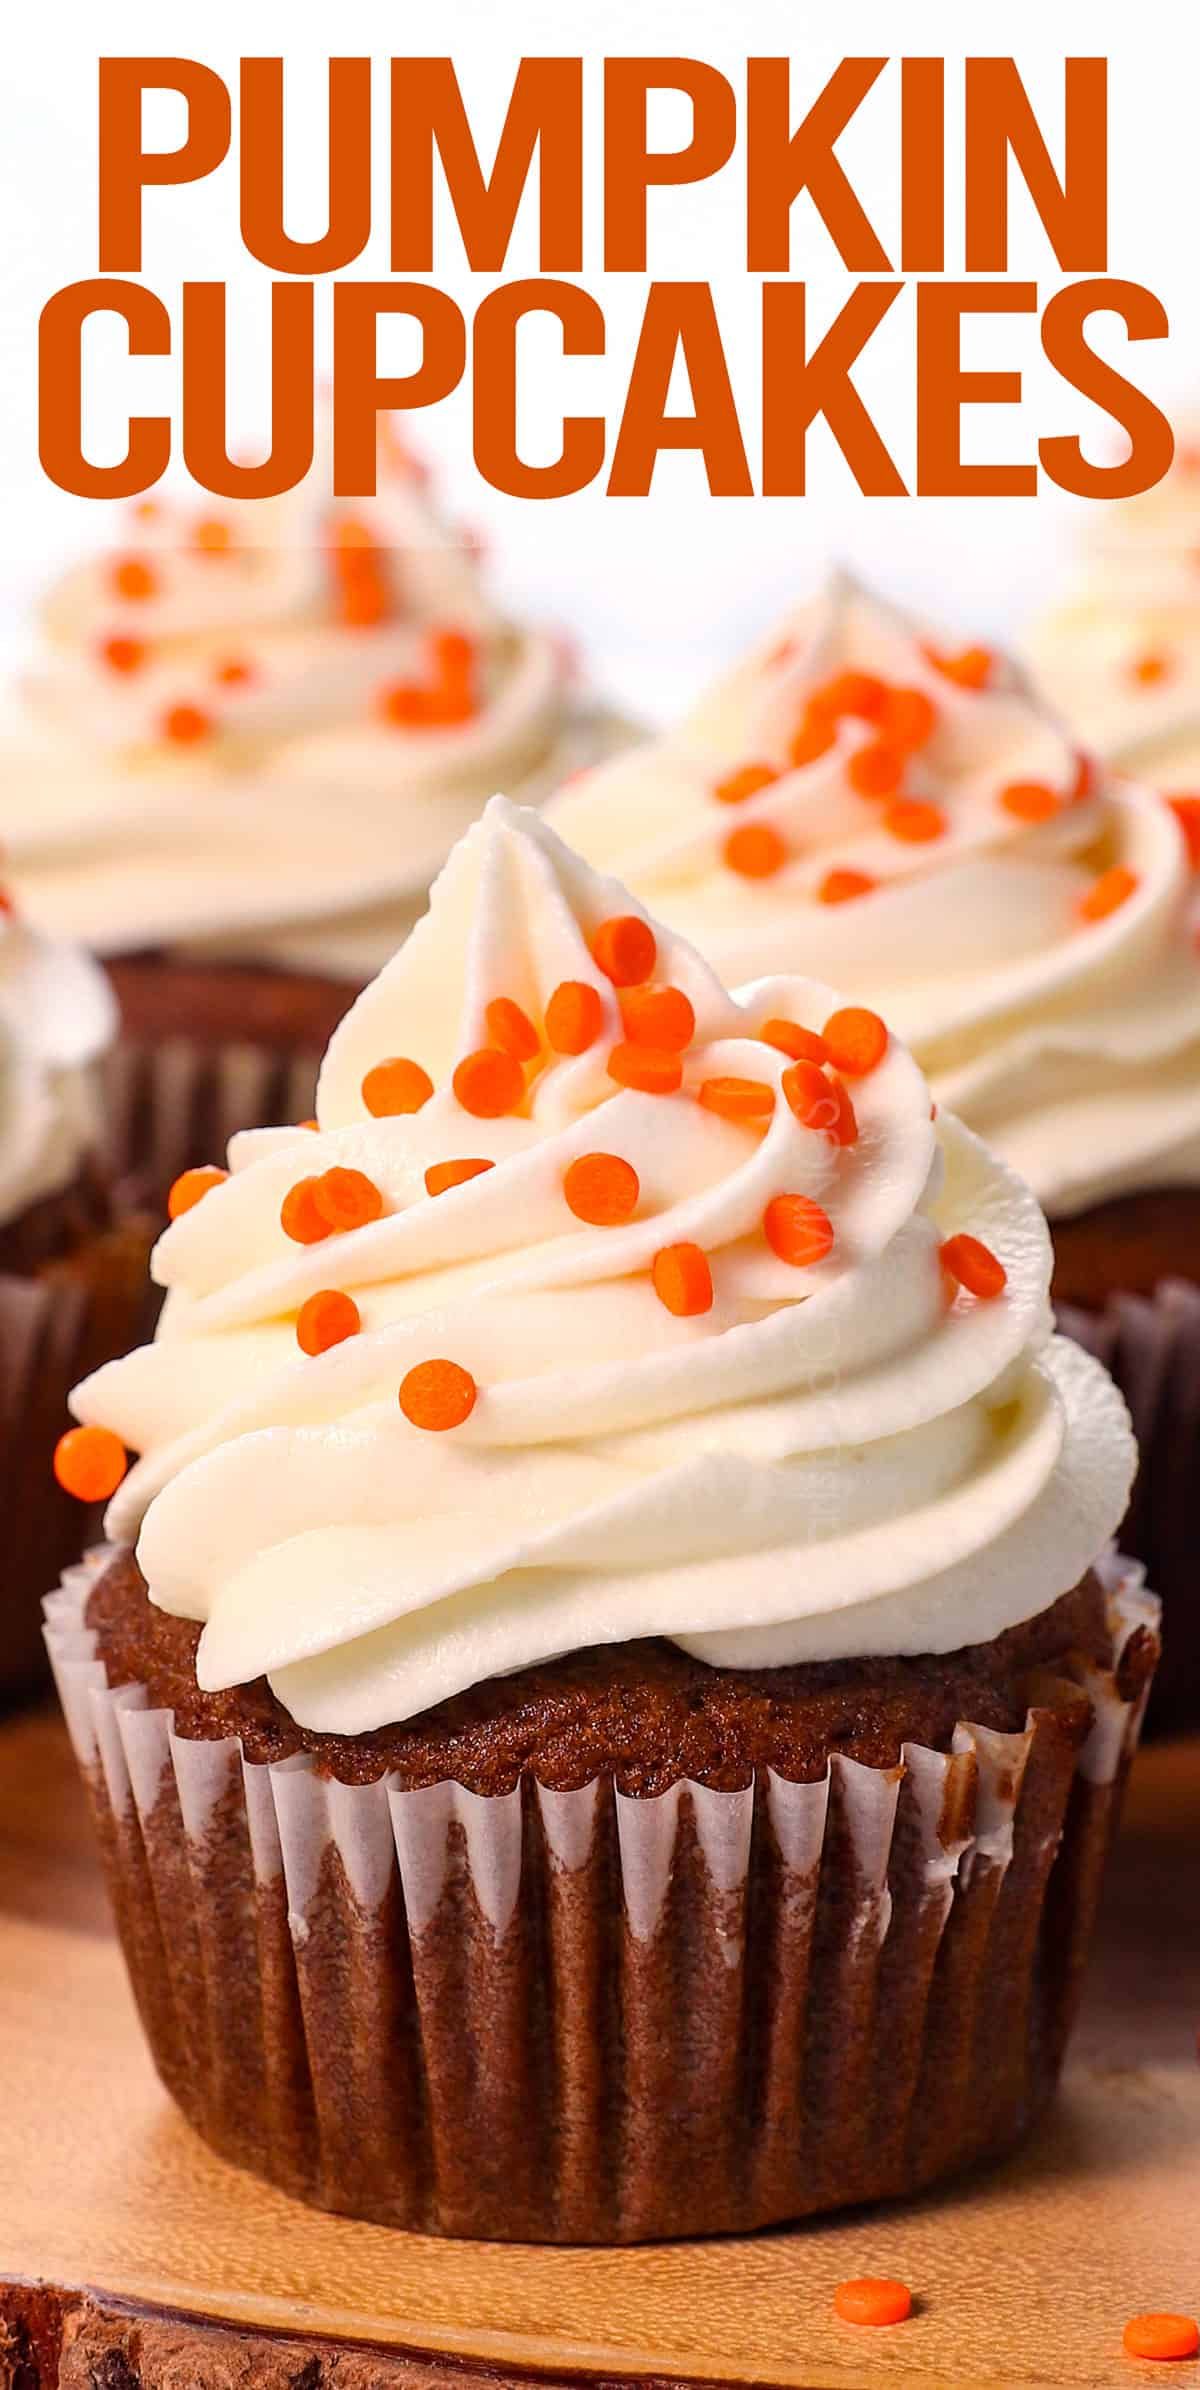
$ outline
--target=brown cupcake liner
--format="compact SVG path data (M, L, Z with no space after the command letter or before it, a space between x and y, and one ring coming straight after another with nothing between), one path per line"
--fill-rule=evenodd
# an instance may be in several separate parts
M1200 1722L1200 1285L1168 1279L1147 1296L1116 1294L1096 1311L1059 1306L1059 1328L1101 1360L1118 1383L1130 1410L1141 1459L1130 1508L1121 1530L1121 1548L1142 1562L1164 1605L1165 1657L1154 1686L1147 1719L1148 1733L1181 1731Z
M833 2206L907 2193L1016 2144L1051 2094L1072 2020L1103 1867L1145 1701L1159 1606L1123 1562L1107 1575L1117 1668L1040 1683L1021 1734L959 1726L950 1752L906 1745L901 1765L877 1770L836 1756L819 1783L762 1776L743 1792L717 1793L690 1781L639 1801L603 1779L569 1792L525 1781L507 1796L476 1796L457 1784L348 1786L318 1773L310 1758L251 1764L238 1741L183 1740L143 1686L111 1687L84 1612L105 1554L95 1554L46 1602L47 1645L98 1831L131 1980L160 2075L192 2124L225 2157L314 2204L395 2226L484 2239L615 2243L750 2229Z
M70 1423L66 1398L78 1379L139 1341L147 1319L147 1261L153 1229L150 1221L132 1217L93 1237L75 1252L55 1259L30 1278L0 1274L0 1513L5 1521L0 1568L0 1702L11 1700L48 1681L48 1667L42 1632L42 1602L46 1584L77 1560L99 1530L99 1512L85 1508L58 1488L53 1475L53 1448Z
M107 1160L123 1203L152 1210L162 1223L170 1184L185 1170L211 1163L223 1164L230 1137L244 1129L285 1125L312 1115L320 1051L296 1054L248 1043L213 1045L181 1038L124 1037L106 1060L104 1083Z

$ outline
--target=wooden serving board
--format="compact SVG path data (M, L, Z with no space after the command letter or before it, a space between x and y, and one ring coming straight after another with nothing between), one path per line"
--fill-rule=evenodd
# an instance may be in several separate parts
M478 2382L566 2384L737 2382L839 2390L1022 2390L1129 2384L1139 2369L1121 2354L1122 2322L1135 2310L1200 2309L1200 1743L1152 1749L1139 1760L1084 2019L1058 2110L1031 2150L999 2171L903 2211L879 2211L746 2240L631 2250L530 2250L417 2239L311 2212L222 2164L189 2132L158 2087L143 2049L105 1908L72 1761L58 1719L42 1714L0 1728L0 2390L418 2390L471 2390ZM912 2320L888 2331L859 2331L832 2318L831 2293L840 2278L867 2273L904 2277L918 2300Z

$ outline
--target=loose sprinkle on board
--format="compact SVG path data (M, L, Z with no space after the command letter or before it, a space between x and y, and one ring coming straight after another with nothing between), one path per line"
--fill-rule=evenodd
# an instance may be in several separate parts
M907 2286L896 2280L880 2278L861 2278L840 2283L834 2292L833 2303L835 2313L841 2320L858 2326L875 2328L898 2324L908 2319L912 2309L912 2295Z
M1195 2318L1171 2313L1146 2313L1131 2318L1124 2327L1123 2344L1126 2353L1132 2357L1157 2361L1177 2361L1195 2357L1200 2350L1200 2325Z

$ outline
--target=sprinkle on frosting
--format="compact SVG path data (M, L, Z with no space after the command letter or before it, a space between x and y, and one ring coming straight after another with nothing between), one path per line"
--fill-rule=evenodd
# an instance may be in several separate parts
M827 1058L839 1071L854 1077L865 1076L877 1068L887 1052L889 1040L888 1029L878 1014L864 1007L851 1006L837 1009L824 1024L820 1039Z
M312 1183L312 1200L316 1211L332 1233L347 1234L378 1219L383 1211L383 1199L379 1188L368 1175L355 1168L336 1166L325 1172Z
M961 1232L944 1241L939 1252L943 1267L967 1292L982 1300L992 1300L1002 1294L1007 1283L1007 1274L1003 1265L992 1251L980 1240L965 1232Z
M798 1023L784 1019L772 1018L765 1021L759 1033L762 1040L797 1061L802 1060L819 1066L831 1059L822 1036Z
M682 1318L702 1316L712 1309L714 1297L713 1280L708 1258L700 1247L690 1242L684 1241L663 1248L655 1254L652 1265L652 1281L657 1298L673 1316Z
M567 1168L563 1182L563 1192L568 1207L579 1220L590 1225L609 1227L620 1225L632 1218L639 1202L640 1184L637 1172L628 1161L614 1154L598 1152L577 1157Z
M360 1332L362 1323L360 1311L354 1299L342 1290L322 1289L308 1297L302 1305L297 1316L296 1329L297 1342L305 1355L315 1358Z
M412 1425L425 1431L442 1432L462 1426L470 1417L477 1401L477 1387L470 1373L452 1360L434 1359L415 1366L404 1378L399 1391L400 1409Z
M944 838L950 825L942 808L931 801L917 798L898 798L888 807L884 817L884 826L891 836L906 843L923 844Z
M100 658L110 671L123 675L130 675L140 670L146 661L148 651L146 642L131 635L113 634L102 639L99 648Z
M717 782L713 793L719 802L730 805L743 803L777 781L780 775L775 766L749 762Z
M1125 866L1116 865L1109 868L1095 879L1079 901L1079 914L1086 923L1094 923L1106 919L1128 901L1138 888L1137 874Z
M614 1047L608 1057L607 1070L610 1077L625 1088L653 1095L671 1095L682 1086L683 1064L678 1051L658 1049L630 1042L621 1042Z
M208 1166L189 1169L176 1178L169 1190L167 1200L168 1217L173 1220L182 1216L196 1205L216 1187L227 1180L228 1172L220 1167Z
M848 758L846 772L850 786L861 796L874 799L890 797L898 790L904 778L908 760L906 749L894 740L881 738L858 747Z
M628 1039L634 1043L671 1051L685 1052L692 1041L696 1027L694 1007L684 991L670 986L636 988L623 996L621 1004L622 1022Z
M823 875L816 892L819 902L830 906L842 904L870 893L878 885L872 875L852 867L834 867Z
M604 1024L604 1002L598 990L587 982L569 981L558 984L546 1004L545 1025L548 1044L554 1052L566 1055L577 1055L586 1051L600 1038Z
M765 1082L733 1076L722 1076L705 1079L698 1089L698 1100L702 1107L726 1119L750 1123L767 1118L773 1113L775 1105L775 1090Z
M433 1081L423 1066L407 1057L391 1057L374 1066L365 1074L362 1084L362 1099L372 1117L389 1117L416 1113L429 1101L434 1092Z
M158 592L158 579L154 570L145 559L134 556L114 559L111 568L111 586L116 595L127 601L138 602L149 600Z
M728 869L742 877L758 880L770 878L782 869L787 860L787 846L777 830L767 823L756 822L740 825L729 833L723 844L723 859Z
M110 1500L124 1479L128 1466L125 1448L116 1434L101 1426L84 1426L69 1430L58 1440L54 1455L54 1474L62 1489L84 1504L93 1505Z
M426 1190L430 1196L436 1196L471 1180L495 1167L494 1161L487 1158L469 1158L428 1165L423 1173Z
M169 742L180 745L194 745L206 740L213 731L212 716L202 708L189 701L180 701L166 708L161 721L162 736Z
M1044 783L1033 781L1019 781L1006 784L1000 791L998 800L1001 806L1016 819L1028 823L1039 823L1053 818L1061 809L1064 800L1058 792Z
M309 1176L296 1183L285 1195L280 1210L280 1222L285 1235L292 1241L302 1245L310 1245L323 1241L331 1234L331 1224L316 1202L317 1177Z
M486 1007L486 1022L489 1038L496 1047L520 1062L531 1061L541 1051L541 1039L524 1009L512 999L504 996L491 1000Z
M767 1242L780 1260L794 1267L808 1267L825 1258L832 1249L834 1241L833 1224L821 1206L803 1194L786 1192L772 1198L764 1213L763 1228Z
M453 1072L453 1091L461 1108L476 1118L496 1119L515 1112L523 1101L525 1090L524 1074L521 1065L512 1054L497 1048L480 1048L463 1057Z
M651 978L657 961L657 943L651 927L641 916L625 915L611 918L601 923L595 933L592 943L593 958L601 972L617 987L623 989L638 986Z

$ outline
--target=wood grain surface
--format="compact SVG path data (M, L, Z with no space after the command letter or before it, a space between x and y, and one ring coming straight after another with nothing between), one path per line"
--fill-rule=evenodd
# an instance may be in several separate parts
M100 1889L72 1761L58 1719L36 1715L0 1729L0 2057L0 2390L275 2390L433 2390L466 2380L658 2380L804 2385L809 2390L1099 2390L1146 2373L1121 2355L1121 2324L1137 2309L1200 2309L1200 1744L1156 1747L1139 1760L1083 2021L1057 2112L1029 2151L1000 2170L904 2210L874 2212L747 2240L621 2251L499 2248L420 2239L311 2212L224 2165L190 2134L159 2088L145 2056ZM866 2273L903 2276L917 2297L912 2321L889 2331L861 2332L832 2318L830 2296L840 2278Z

